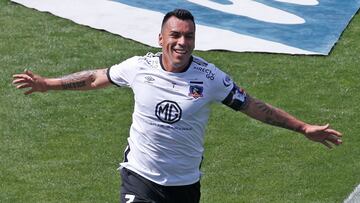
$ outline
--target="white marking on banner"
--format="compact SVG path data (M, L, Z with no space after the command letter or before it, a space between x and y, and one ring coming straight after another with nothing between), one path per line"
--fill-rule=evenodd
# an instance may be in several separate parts
M230 0L233 4L222 4L218 3L208 0L187 0L187 1L203 6L216 10L232 14L243 16L266 22L282 24L301 24L306 23L304 19L298 16L282 10L268 6L264 4L251 0Z

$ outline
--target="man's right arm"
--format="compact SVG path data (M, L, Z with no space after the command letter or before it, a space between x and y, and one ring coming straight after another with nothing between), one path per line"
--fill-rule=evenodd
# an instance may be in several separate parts
M25 70L24 73L20 74L13 75L13 84L17 85L16 88L20 89L27 88L31 88L23 93L30 94L34 92L45 92L49 90L90 90L102 88L108 86L110 82L107 76L107 69L98 69L96 70L88 70L75 73L58 78L46 78L39 75L34 74L29 70Z

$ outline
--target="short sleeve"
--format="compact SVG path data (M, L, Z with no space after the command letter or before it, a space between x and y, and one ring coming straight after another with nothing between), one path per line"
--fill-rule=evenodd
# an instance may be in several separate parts
M228 96L230 92L233 88L234 84L230 77L225 73L219 69L215 67L215 72L214 70L215 75L213 83L214 83L213 90L213 99L217 102L221 102Z
M114 65L108 69L107 75L110 82L118 86L132 87L131 86L137 71L138 67L137 63L138 61L138 57L132 57L118 64Z

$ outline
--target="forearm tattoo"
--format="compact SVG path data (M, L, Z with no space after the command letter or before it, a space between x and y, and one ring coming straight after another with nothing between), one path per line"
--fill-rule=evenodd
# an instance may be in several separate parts
M270 116L272 116L274 109L274 108L268 105L267 104L260 101L256 101L255 104L259 110L265 113L265 115Z
M66 90L69 89L79 89L84 87L91 83L94 77L94 74L97 72L95 71L90 70L88 71L84 71L68 75L61 78L61 81L62 89Z
M62 84L63 89L75 89L80 88L86 86L86 82L84 81L80 81L78 82L66 83Z
M268 124L276 126L295 131L300 132L301 130L301 126L298 126L290 120L294 118L285 112L260 101L255 101L255 105L260 111L264 113L264 119L263 121Z

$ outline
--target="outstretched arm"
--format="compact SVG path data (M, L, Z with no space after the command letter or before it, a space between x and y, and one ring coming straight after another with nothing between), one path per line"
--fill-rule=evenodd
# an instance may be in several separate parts
M106 75L107 69L99 69L97 70L92 70L82 71L58 78L46 78L39 75L33 74L31 70L26 70L21 74L17 74L13 75L13 84L15 84L17 89L31 88L23 93L26 94L30 94L34 92L45 92L49 90L89 90L101 88L108 86L110 83Z
M331 143L337 145L343 144L341 138L342 134L335 130L330 128L328 124L321 126L308 124L298 119L286 112L280 109L276 108L257 99L253 98L249 95L247 95L247 100L244 105L241 109L242 112L251 117L258 120L268 124L284 128L298 132L303 134L309 139L316 142L319 142L330 148L332 147Z

